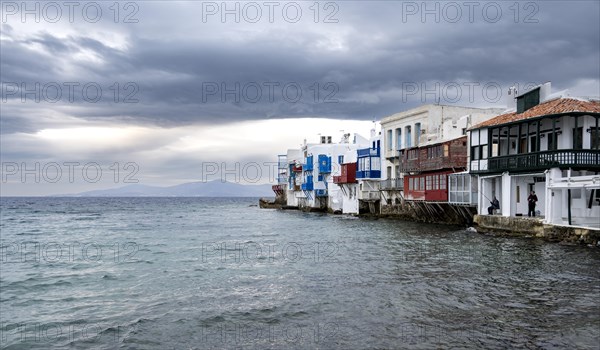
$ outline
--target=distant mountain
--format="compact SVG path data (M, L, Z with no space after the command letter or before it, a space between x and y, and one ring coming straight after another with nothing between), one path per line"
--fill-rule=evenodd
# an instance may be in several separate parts
M236 183L226 182L216 180L207 182L192 182L166 187L150 186L138 184L134 184L112 189L100 190L96 190L67 195L65 196L86 197L273 197L274 195L271 189L271 185L244 185Z

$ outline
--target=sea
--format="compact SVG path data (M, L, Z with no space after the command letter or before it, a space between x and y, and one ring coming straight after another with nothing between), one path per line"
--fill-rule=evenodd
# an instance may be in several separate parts
M482 349L600 349L600 248L550 243L534 239L498 237L476 233L464 227L257 208L258 198L4 198L0 200L1 255L0 282L0 347L8 349Z

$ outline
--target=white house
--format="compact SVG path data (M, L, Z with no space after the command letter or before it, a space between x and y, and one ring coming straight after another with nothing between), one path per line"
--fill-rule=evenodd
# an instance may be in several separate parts
M287 184L286 197L287 205L295 207L298 206L298 200L301 194L302 174L302 165L304 158L302 150L298 149L288 149L286 154L287 170Z
M500 216L525 216L529 215L528 196L534 190L538 199L534 214L543 217L546 223L600 228L600 132L599 126L600 112L600 101L552 95L550 83L546 83L516 97L516 109L479 124L470 129L468 138L470 147L470 173L478 176L479 198L478 212L485 215L491 199L495 196L500 200Z
M381 122L382 132L382 150L385 161L383 165L382 184L382 190L387 204L398 204L403 197L402 193L404 182L403 160L407 156L406 152L410 149L414 150L419 147L431 146L459 138L465 135L468 128L501 113L503 109L489 108L484 109L458 106L436 105L428 104L383 118Z
M340 165L339 172L334 175L333 182L341 189L338 193L338 198L334 199L342 202L342 213L347 214L359 214L358 187L358 182L356 178L357 154L357 150L350 150L340 156L341 158L337 161Z
M358 194L357 198L359 203L359 211L369 212L372 214L378 214L380 211L381 199L380 186L382 178L382 172L381 135L376 133L376 129L372 129L370 138L365 146L357 149L356 179L358 182Z
M339 163L347 154L356 153L357 148L365 144L365 139L356 134L351 143L350 134L345 134L339 143L333 143L331 136L322 136L319 144L309 144L305 142L299 150L289 150L287 155L289 171L287 193L287 205L296 206L306 209L312 209L338 211L343 211L343 203L344 197L342 189L334 182L334 177L340 174L341 168Z

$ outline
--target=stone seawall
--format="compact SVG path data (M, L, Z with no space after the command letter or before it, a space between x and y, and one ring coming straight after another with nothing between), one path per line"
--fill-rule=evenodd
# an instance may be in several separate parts
M495 215L475 215L474 219L478 232L491 233L500 235L522 237L534 237L543 239L547 241L569 243L584 244L596 246L600 246L600 230L596 229L554 225L544 224L542 219L523 217L507 217Z

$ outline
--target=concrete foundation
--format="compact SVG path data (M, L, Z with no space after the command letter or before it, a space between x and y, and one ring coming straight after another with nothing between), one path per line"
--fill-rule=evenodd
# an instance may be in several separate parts
M547 241L599 246L600 238L600 230L596 229L544 224L542 219L525 217L507 217L496 215L475 215L474 219L478 232L490 233L509 236L524 237L534 237L543 239Z

